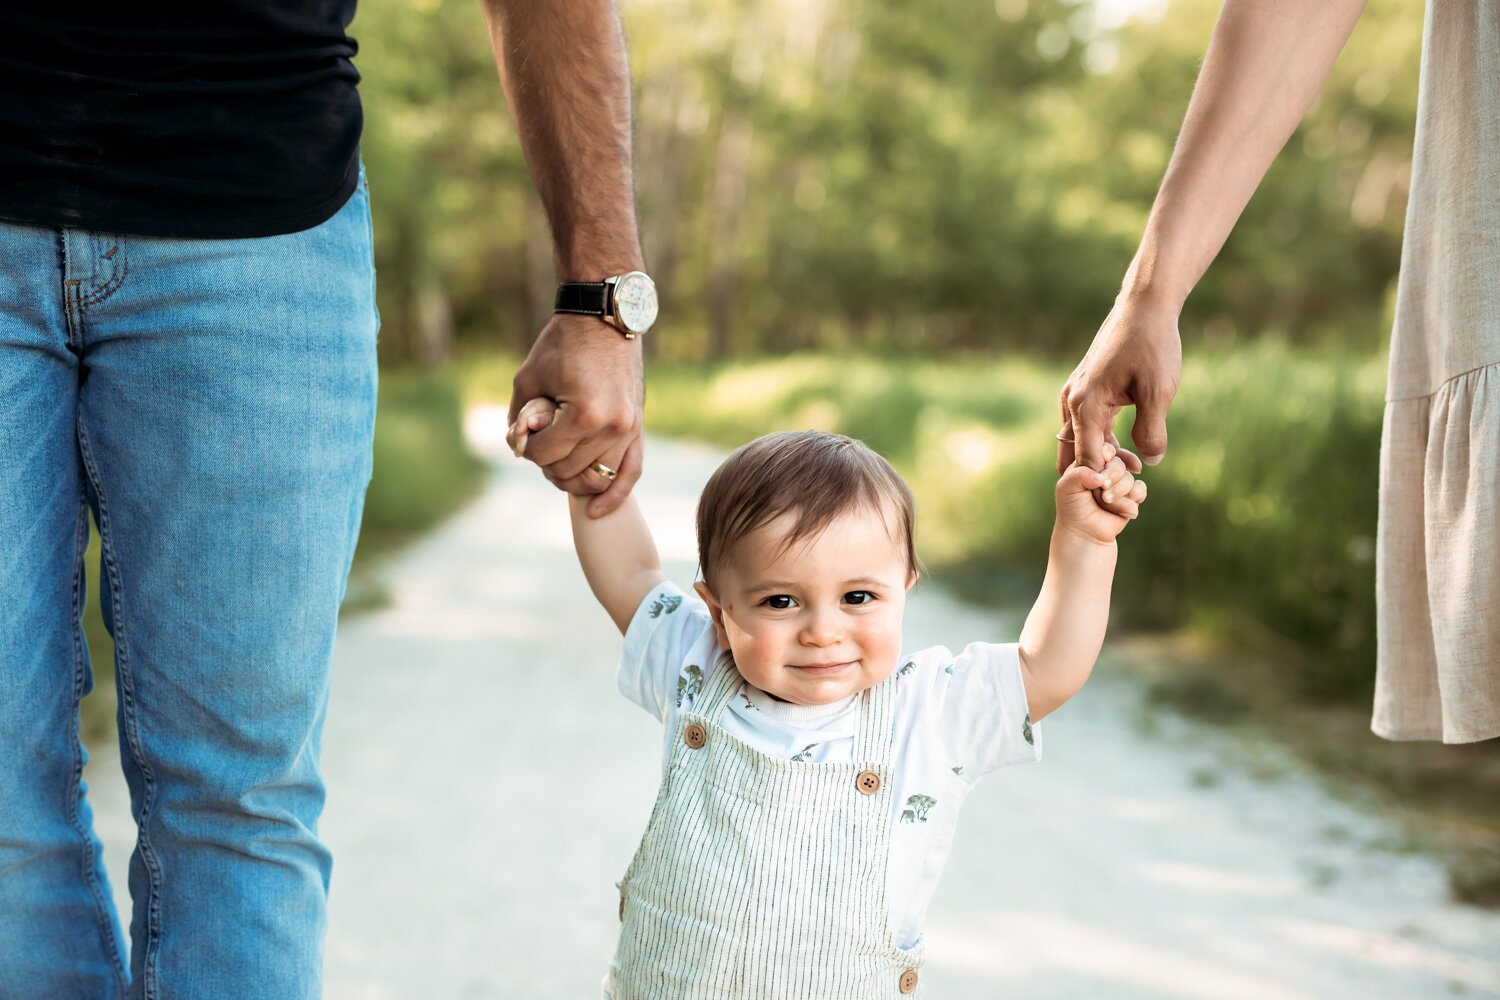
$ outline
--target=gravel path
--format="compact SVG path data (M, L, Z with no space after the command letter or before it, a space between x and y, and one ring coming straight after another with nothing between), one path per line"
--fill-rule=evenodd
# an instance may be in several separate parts
M323 831L336 855L326 976L328 1000L558 1000L595 997L617 932L615 887L648 817L656 786L660 738L652 719L617 696L612 677L620 639L594 605L572 556L565 504L529 467L501 459L489 490L459 517L385 568L390 606L343 624L324 757L330 793ZM1334 801L1283 756L1170 716L1147 719L1136 688L1104 667L1080 696L1045 723L1046 761L990 776L970 797L947 873L930 913L923 995L950 1000L1026 997L1030 1000L1252 1000L1500 998L1500 915L1449 903L1440 865L1394 848L1402 839L1391 822ZM692 504L718 453L655 440L639 492L674 580L692 580ZM928 586L908 606L908 646L1014 637L1018 619L965 607ZM133 831L109 752L89 775L117 891Z

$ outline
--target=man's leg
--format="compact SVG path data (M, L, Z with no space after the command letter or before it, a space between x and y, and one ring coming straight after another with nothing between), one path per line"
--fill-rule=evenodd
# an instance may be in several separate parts
M89 535L76 433L79 390L78 346L65 317L61 247L56 230L0 223L0 996L65 1000L117 1000L126 994L123 945L81 776L86 754L78 738L78 701L93 685L79 621L84 592L83 557Z
M331 859L316 835L325 792L317 769L335 627L370 471L375 397L375 317L367 197L363 186L332 220L308 232L258 240L184 241L68 232L68 258L77 290L72 322L82 331L84 370L79 437L86 480L104 541L104 610L116 642L121 751L140 837L130 865L132 998L155 1000L294 1000L319 996Z

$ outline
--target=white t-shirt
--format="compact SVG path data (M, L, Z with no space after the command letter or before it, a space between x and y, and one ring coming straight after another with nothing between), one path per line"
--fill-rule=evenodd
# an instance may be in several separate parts
M894 944L908 949L917 942L927 909L951 847L960 804L978 777L1005 765L1040 761L1042 736L1029 717L1016 644L972 643L956 656L941 646L902 656L896 672L896 715L891 764L894 783L887 893ZM620 692L664 723L663 766L680 709L693 703L721 654L707 606L699 599L666 582L646 595L628 627L618 678ZM769 756L798 762L851 763L859 714L858 695L828 705L801 706L779 701L746 683L730 701L718 723L725 731Z

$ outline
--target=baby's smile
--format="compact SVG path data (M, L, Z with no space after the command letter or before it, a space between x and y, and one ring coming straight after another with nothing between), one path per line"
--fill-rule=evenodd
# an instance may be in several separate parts
M791 668L817 675L833 675L856 665L857 661L839 661L830 663L790 664Z
M698 590L714 610L720 644L732 650L737 667L746 681L774 698L801 705L828 705L879 683L891 675L900 653L900 628L907 586L912 582L905 546L892 534L888 512L854 508L836 518L822 532L789 545L786 540L795 520L787 514L743 536L717 575L718 599L701 583Z

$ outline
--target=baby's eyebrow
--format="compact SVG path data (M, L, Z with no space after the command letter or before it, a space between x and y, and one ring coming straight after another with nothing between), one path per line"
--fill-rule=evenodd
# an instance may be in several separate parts
M769 580L755 583L747 589L746 594L756 594L779 591L795 591L806 587L805 581L801 582L781 580ZM839 588L870 587L886 587L887 582L875 576L862 576L837 582Z
M768 581L757 582L749 588L749 593L758 593L763 591L796 589L799 585L790 581L772 580Z

